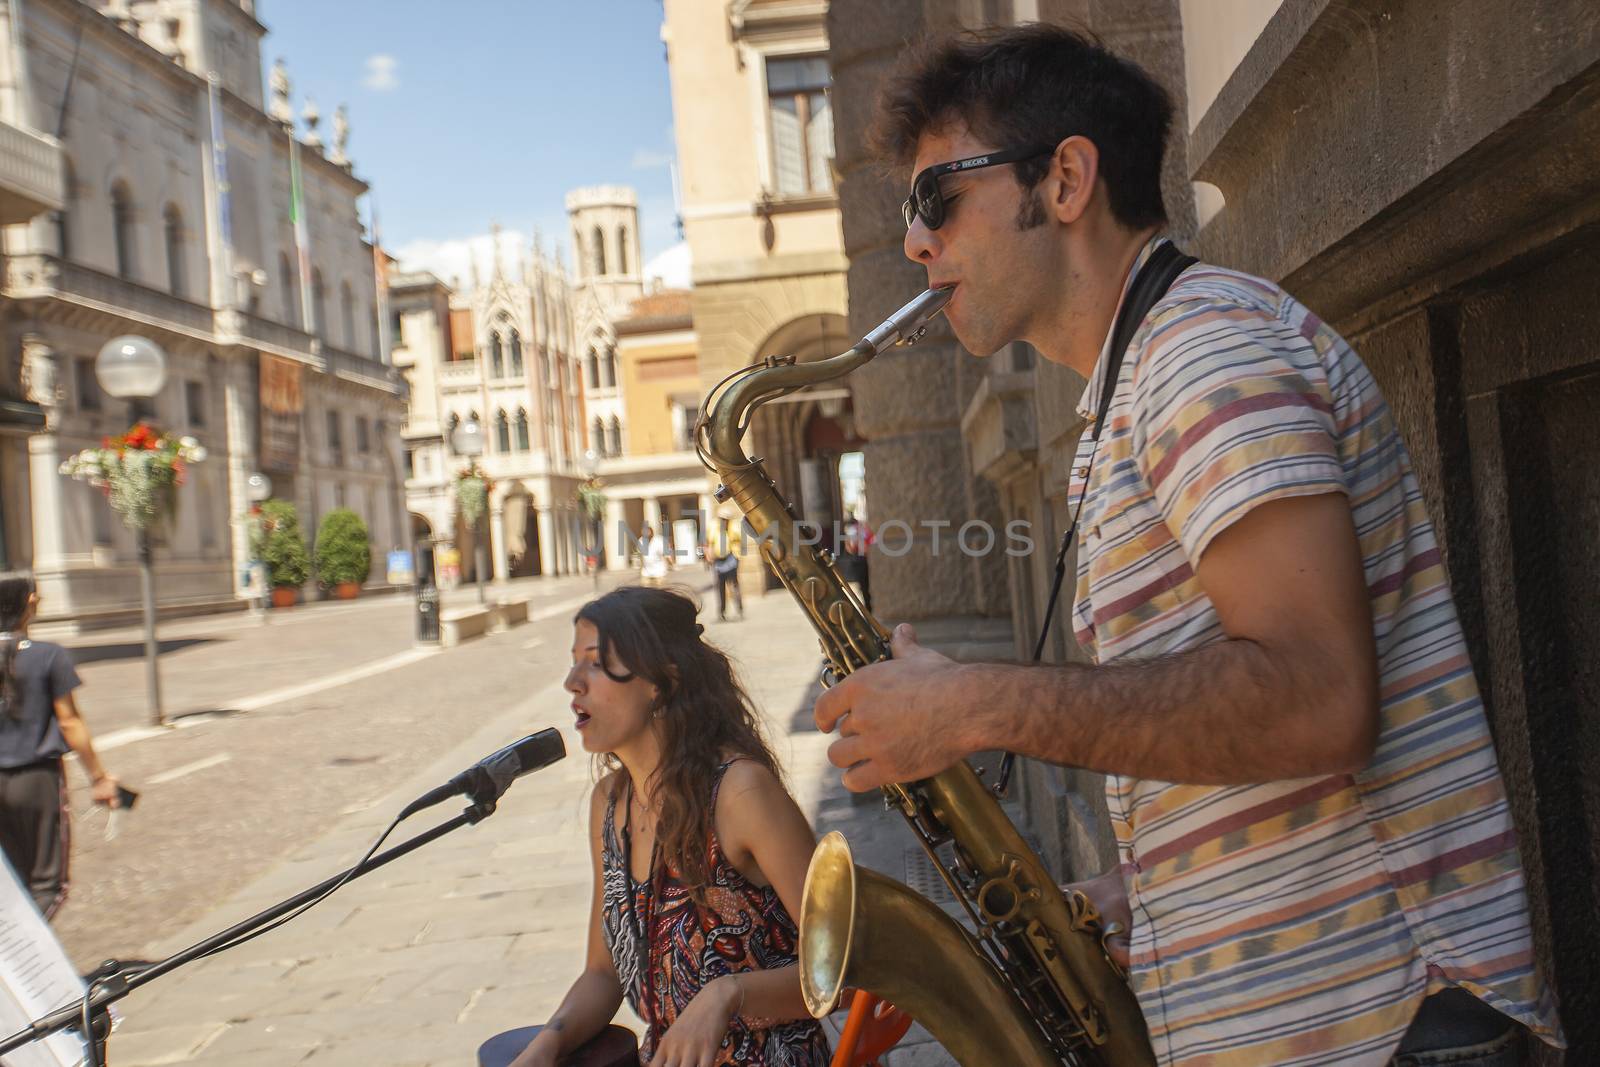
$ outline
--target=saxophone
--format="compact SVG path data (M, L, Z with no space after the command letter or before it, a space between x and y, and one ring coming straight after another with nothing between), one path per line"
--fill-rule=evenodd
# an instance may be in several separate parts
M972 934L940 908L898 882L854 864L845 838L836 831L823 837L807 871L801 918L800 977L807 1007L819 1019L835 1009L846 986L863 988L899 1007L923 1024L963 1067L1050 1067L1061 1064L1136 1067L1155 1064L1142 1016L1124 975L1108 955L1098 914L1082 892L1060 890L974 769L964 761L929 779L884 787L886 805L900 811L971 922ZM773 356L728 376L708 395L695 427L699 459L721 479L715 496L740 508L768 566L800 604L821 639L824 685L890 655L889 634L843 578L830 554L802 536L803 527L757 458L746 457L741 442L754 410L767 401L850 373L893 344L914 344L951 297L949 289L924 291L841 355L801 365L791 356Z

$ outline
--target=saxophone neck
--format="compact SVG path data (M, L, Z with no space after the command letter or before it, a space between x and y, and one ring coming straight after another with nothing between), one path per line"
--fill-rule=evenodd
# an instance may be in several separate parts
M898 344L913 344L922 337L932 319L943 310L953 294L953 288L926 290L897 310L848 351L817 362L799 363L791 357L770 357L762 363L743 371L719 397L709 396L698 427L704 461L715 468L745 466L749 463L740 442L749 412L760 404L795 390L847 375L885 349Z

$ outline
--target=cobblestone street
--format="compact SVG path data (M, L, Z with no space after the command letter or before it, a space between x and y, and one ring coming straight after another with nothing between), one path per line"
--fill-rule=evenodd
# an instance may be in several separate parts
M591 767L572 731L560 680L568 658L569 616L590 592L586 581L549 583L525 626L294 698L147 737L130 724L105 758L145 795L116 841L104 842L97 815L80 820L72 895L56 926L76 963L87 970L105 956L159 959L353 864L406 802L510 741L545 726L562 728L569 758L514 785L491 820L459 831L344 888L303 917L252 943L154 981L122 1002L125 1020L110 1047L120 1065L472 1064L477 1044L500 1030L540 1021L557 1005L581 960L591 873L582 830ZM903 878L910 836L876 796L845 793L825 759L827 740L809 726L818 663L813 638L788 596L751 597L747 621L722 623L703 613L710 638L732 653L761 710L793 791L818 831L846 829L860 860ZM251 628L234 619L176 625L163 630L231 642L247 665L278 641L317 656L315 634L331 627L341 634L340 670L395 656L408 647L409 602L392 599L303 611L299 618ZM245 679L206 670L207 684L187 677L178 651L165 664L174 692L246 692ZM85 668L85 706L138 709L142 692L109 694L110 682L91 664ZM943 1053L917 1029L887 1061L891 1065L947 1063ZM448 804L412 820L391 838L392 845L455 813ZM260 689L280 689L286 676L262 669Z

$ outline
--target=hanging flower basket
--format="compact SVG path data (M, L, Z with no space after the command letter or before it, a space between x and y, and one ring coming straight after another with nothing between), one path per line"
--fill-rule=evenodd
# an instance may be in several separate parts
M590 478L580 485L575 492L575 503L593 519L603 518L607 499L602 487L603 483L597 478Z
M465 523L470 527L475 528L487 509L489 494L493 487L493 483L482 470L474 464L456 477L455 489L458 512Z
M177 437L140 422L119 438L104 437L101 447L82 450L62 463L60 472L101 489L113 509L131 530L147 530L174 513L177 505L176 487L184 483L187 466L205 460L206 452L192 436Z

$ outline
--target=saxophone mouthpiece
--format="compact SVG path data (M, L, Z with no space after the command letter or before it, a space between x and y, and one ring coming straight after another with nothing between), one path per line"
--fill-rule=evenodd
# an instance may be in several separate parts
M922 337L932 319L942 311L953 295L954 287L926 290L899 309L864 337L861 344L870 347L874 354L899 343L913 344Z

